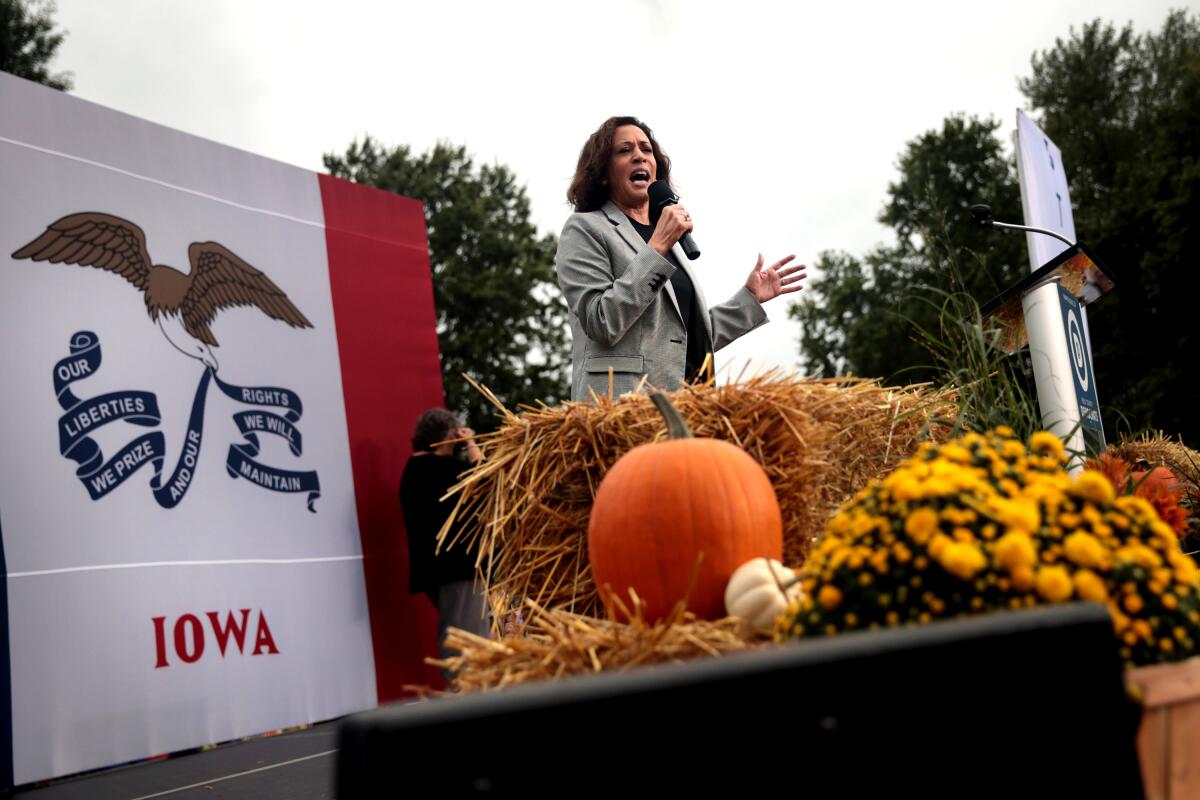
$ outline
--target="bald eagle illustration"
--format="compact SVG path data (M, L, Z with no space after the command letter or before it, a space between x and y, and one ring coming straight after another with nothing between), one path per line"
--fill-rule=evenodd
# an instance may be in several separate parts
M117 273L143 292L148 314L175 348L217 370L218 365L211 349L219 345L209 326L219 310L238 306L255 306L272 318L302 329L313 326L274 282L218 242L193 242L188 249L190 273L186 274L172 267L151 263L142 229L130 221L108 214L89 212L68 215L49 225L43 234L12 254L12 258L90 266Z

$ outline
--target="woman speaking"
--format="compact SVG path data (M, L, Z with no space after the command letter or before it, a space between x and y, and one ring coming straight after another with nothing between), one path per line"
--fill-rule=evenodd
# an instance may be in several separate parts
M647 126L634 117L611 117L583 145L567 197L575 211L564 225L556 256L557 279L569 305L573 339L572 400L590 400L590 390L605 396L611 387L614 396L635 390L644 375L650 385L669 391L696 377L709 354L768 321L761 304L782 294L800 291L804 266L786 266L795 256L789 255L765 269L761 253L743 288L725 303L709 308L677 242L693 228L690 215L681 204L667 205L653 224L648 189L657 179L670 185L670 161Z

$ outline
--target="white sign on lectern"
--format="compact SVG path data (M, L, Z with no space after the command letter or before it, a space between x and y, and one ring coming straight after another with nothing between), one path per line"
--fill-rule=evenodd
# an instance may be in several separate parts
M1080 398L1077 388L1080 384L1074 364L1084 358L1090 375L1091 349L1085 309L1079 308L1075 311L1079 316L1077 327L1081 329L1083 352L1078 341L1073 345L1064 334L1064 310L1058 285L1048 284L1025 295L1023 305L1030 346L1030 353L1043 423L1047 429L1065 438L1068 450L1077 453L1103 448L1102 432L1098 433L1098 411L1085 420L1081 412L1081 402L1093 410L1095 406L1095 387L1092 381L1085 397ZM1017 163L1025 225L1058 232L1073 243L1076 239L1068 187L1060 150L1028 116L1018 109L1016 139ZM1036 271L1068 248L1066 243L1045 234L1026 233L1032 271ZM1091 434L1085 442L1085 429Z

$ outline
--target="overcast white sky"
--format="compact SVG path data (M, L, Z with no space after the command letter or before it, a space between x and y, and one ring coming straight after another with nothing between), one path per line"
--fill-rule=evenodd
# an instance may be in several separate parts
M313 170L322 170L321 157L368 133L388 145L405 143L420 151L443 139L466 146L479 160L506 163L527 187L538 228L557 233L569 212L564 196L582 142L610 114L635 114L650 124L674 163L677 189L696 221L695 237L705 253L696 264L709 303L721 302L741 285L760 250L771 260L791 252L809 264L826 248L860 253L890 236L876 221L902 145L954 112L998 116L1010 132L1031 56L1093 17L1158 31L1170 7L1196 11L1199 3L1161 0L1013 0L1009 2L684 2L680 0L608 0L604 2L423 2L212 0L58 0L57 21L69 32L54 69L75 72L75 95L152 121ZM773 322L723 351L718 362L792 368L797 361L797 327L786 318L787 297L767 304Z

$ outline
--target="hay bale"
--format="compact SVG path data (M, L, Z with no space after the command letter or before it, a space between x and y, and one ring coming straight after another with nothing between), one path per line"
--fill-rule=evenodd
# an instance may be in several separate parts
M1147 468L1163 466L1170 470L1181 483L1187 495L1195 500L1200 482L1200 453L1185 446L1181 441L1171 441L1162 432L1142 433L1139 438L1123 440L1109 447L1107 453L1136 466L1140 464Z
M568 403L559 407L524 408L519 415L505 410L501 428L480 440L485 457L452 491L459 500L442 534L442 546L462 546L447 538L456 518L464 519L461 538L476 545L496 620L528 598L543 608L593 616L604 614L587 563L586 528L594 495L608 468L633 447L667 437L664 423L646 395L627 395L617 399L597 398L596 403ZM724 439L741 446L764 468L779 498L784 526L784 560L791 566L801 566L811 544L840 503L914 451L920 440L946 438L955 409L952 392L919 386L889 388L872 381L853 379L812 380L770 372L733 385L691 385L669 395L696 436Z

